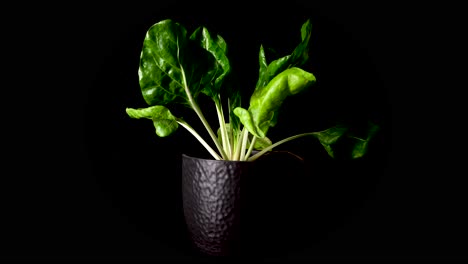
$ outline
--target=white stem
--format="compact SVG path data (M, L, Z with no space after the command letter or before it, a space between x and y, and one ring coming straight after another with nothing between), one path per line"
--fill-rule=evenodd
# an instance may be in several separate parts
M193 99L188 87L186 81L185 73L182 66L181 67L181 71L184 82L184 88L188 98L190 104L196 113L199 117L215 144L223 159L227 159L227 157L222 147L217 139L217 138L206 119L205 118L198 105Z
M230 154L228 155L231 156L232 150L232 143L231 143L229 138L228 133L226 126L226 124L227 123L223 122L224 132L224 136L226 140L227 148L225 151L226 151ZM222 120L224 121L225 119L224 113L221 102L220 100L220 105ZM232 124L230 124L231 126L231 132L232 130Z
M229 141L223 112L221 102L219 98L218 101L215 101L215 104L217 112L219 122L220 130L220 134L223 146L223 148L227 154L227 158L230 159L231 157L231 149Z
M196 131L187 123L183 121L178 121L176 122L185 128L201 143L216 160L221 160L222 158L210 147Z
M243 129L238 135L237 134L235 145L235 152L233 156L233 160L239 160L240 156L240 153L242 144L241 139L242 141L242 136L244 128Z
M252 140L252 141L249 148L244 160L247 160L249 157L252 151L256 141L257 138L254 134Z
M228 143L230 152L231 160L234 155L235 149L235 145L233 136L233 132L232 123L231 125L231 130L229 131L227 131L228 137Z
M308 136L313 135L318 133L316 132L312 132L310 133L306 133L300 134L293 136L287 138L277 142L257 153L248 159L248 161L253 161L255 160L264 154L268 151L272 149L277 146L287 142L304 136Z
M245 160L245 150L247 146L248 136L249 133L247 129L244 129L243 132L242 146L241 149L240 160L243 161Z

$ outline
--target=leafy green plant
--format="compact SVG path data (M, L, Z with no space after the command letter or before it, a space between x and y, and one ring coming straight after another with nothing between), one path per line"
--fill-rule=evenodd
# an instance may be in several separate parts
M159 22L150 27L144 39L139 66L139 83L144 100L150 106L146 108L126 108L126 112L131 118L152 120L158 137L165 137L171 135L181 126L191 133L216 160L253 161L279 145L304 136L312 136L318 139L330 156L334 158L334 147L337 142L345 138L352 140L351 158L358 158L364 156L369 141L378 129L377 125L371 124L367 138L360 138L351 134L347 126L337 125L326 130L295 135L273 143L267 136L269 129L277 124L279 109L288 97L301 93L316 83L315 75L300 68L309 60L309 47L312 29L310 19L301 26L301 40L291 54L268 62L262 44L259 53L259 73L257 82L247 108L242 108L240 91L233 86L229 79L233 72L227 55L227 43L220 35L212 36L206 27L199 27L190 35L182 25L169 19ZM214 148L183 118L174 116L168 107L177 104L181 104L193 110L200 120L211 138ZM218 119L219 127L216 133L205 117L198 103L201 96L211 97ZM227 115L224 108L227 101ZM254 148L257 152L252 155Z

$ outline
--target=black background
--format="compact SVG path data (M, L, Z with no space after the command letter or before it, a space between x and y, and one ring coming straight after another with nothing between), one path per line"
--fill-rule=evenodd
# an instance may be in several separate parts
M274 140L301 132L321 129L342 118L359 124L362 120L373 119L383 127L367 158L355 163L329 160L317 142L302 139L282 147L303 156L308 162L311 177L294 182L273 174L275 181L285 181L282 194L287 202L291 193L301 193L301 202L290 206L288 215L281 214L288 206L276 206L277 219L271 221L280 229L297 221L298 247L265 253L265 257L287 257L301 259L467 259L466 197L461 155L456 152L463 142L459 129L462 98L446 100L442 92L455 85L448 77L439 82L442 71L452 65L439 59L461 55L453 51L458 42L448 36L455 33L459 20L454 7L410 6L387 2L383 4L327 4L310 1L290 1L281 4L253 3L163 2L156 1L101 5L28 6L15 8L16 20L9 21L6 56L13 59L10 65L12 79L3 98L5 142L2 179L2 257L22 259L195 259L195 253L188 249L180 205L180 154L207 155L186 131L180 130L170 138L160 139L155 136L151 123L127 118L124 107L145 107L139 92L137 71L142 40L149 25L169 17L179 21L191 31L201 24L223 36L230 47L232 64L245 82L242 89L248 89L256 82L258 46L262 43L287 54L298 40L300 25L310 16L313 26L310 70L318 79L315 89L284 103L283 117L269 135Z

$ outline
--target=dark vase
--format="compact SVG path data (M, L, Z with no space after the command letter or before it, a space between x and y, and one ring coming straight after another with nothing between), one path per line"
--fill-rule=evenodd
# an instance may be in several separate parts
M186 225L195 249L204 255L213 256L265 255L272 256L286 254L290 247L295 247L302 243L300 237L306 234L302 221L307 221L302 212L310 206L304 206L307 187L303 162L288 153L272 152L254 162L246 162L203 159L182 155L182 185L183 207Z
M183 207L186 224L193 243L200 252L206 255L219 256L239 255L240 251L240 225L241 195L241 178L248 176L252 163L248 162L202 159L183 155L182 160L182 183Z

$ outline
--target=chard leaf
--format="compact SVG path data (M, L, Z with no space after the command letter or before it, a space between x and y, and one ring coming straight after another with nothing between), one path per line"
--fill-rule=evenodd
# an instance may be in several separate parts
M309 46L312 27L310 20L308 20L301 26L301 41L291 54L275 60L268 64L265 56L265 52L263 46L260 47L259 60L260 67L259 74L259 78L256 85L256 89L259 89L265 86L279 73L291 67L299 67L303 65L308 61L309 57Z
M259 66L258 75L258 79L257 84L255 88L256 89L261 86L266 86L261 84L265 83L266 85L267 81L264 81L267 79L268 69L268 64L266 60L265 54L265 50L263 47L263 45L260 45L260 51L258 54L258 62Z
M184 103L187 99L184 90L184 82L182 74L182 65L187 47L186 29L179 24L170 20L163 20L150 27L145 36L140 57L139 76L139 82L144 99L148 105L154 105L156 104L165 105L174 101Z
M369 126L367 130L367 136L364 138L356 137L348 127L342 125L338 125L323 131L317 132L312 133L320 142L327 152L332 158L336 157L337 153L341 154L342 157L355 159L363 157L367 151L370 140L373 138L380 128L379 126L373 123L369 123Z
M131 118L140 119L144 118L152 120L155 128L156 134L160 137L165 137L170 135L177 130L178 126L177 119L176 117L172 115L168 108L163 106L157 105L155 106L151 106L147 108L142 108L136 109L130 108L126 108L126 112Z
M251 97L250 104L248 111L240 108L236 108L235 113L240 119L243 125L254 135L260 138L264 138L270 126L271 127L275 125L277 118L277 113L283 102L287 97L301 92L314 84L316 80L314 75L299 68L293 67L292 68L285 70L270 81L267 86L257 89Z
M257 138L254 145L254 149L259 150L263 150L263 149L272 145L272 141L267 137L262 137L264 138Z
M368 147L370 141L376 134L380 129L381 128L377 125L373 123L369 123L368 134L366 138L367 139L363 139L352 137L355 139L354 144L352 148L351 157L354 159L362 157L367 153Z
M237 107L234 109L234 113L240 120L240 121L249 132L259 138L261 138L265 137L265 134L260 130L256 124L255 124L250 112L247 110L241 107Z
M323 131L313 133L313 134L319 141L325 149L326 150L330 157L334 158L335 154L332 145L336 143L348 130L348 128L340 125L329 128Z
M317 132L314 134L320 142L321 143L325 145L330 145L336 143L348 130L348 128L344 126L340 125L329 128L323 131Z
M197 43L205 50L209 52L212 56L213 63L210 63L211 67L205 76L203 83L202 92L212 98L216 100L220 93L220 89L222 85L224 79L231 69L229 61L226 54L227 50L227 45L224 39L218 34L213 40L208 30L204 27L198 27L193 33L189 39Z
M220 85L222 79L220 70L217 61L221 61L225 64L224 57L219 59L200 47L200 40L196 39L197 34L193 35L193 39L188 39L186 29L178 23L168 19L157 23L150 27L144 39L142 50L140 57L139 78L140 87L144 98L147 104L152 105L166 105L170 103L178 103L188 105L188 97L185 91L185 85L187 85L192 96L195 100L201 90L210 85L213 80L218 80L215 84ZM213 45L207 45L211 49L214 44L221 52L225 46L223 46L222 39L218 38Z

